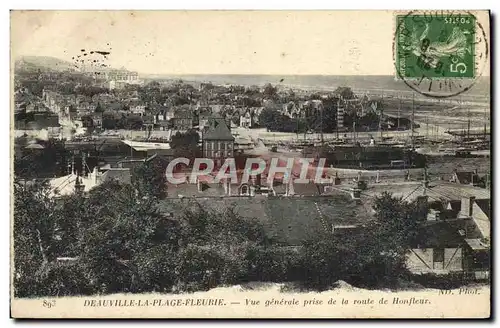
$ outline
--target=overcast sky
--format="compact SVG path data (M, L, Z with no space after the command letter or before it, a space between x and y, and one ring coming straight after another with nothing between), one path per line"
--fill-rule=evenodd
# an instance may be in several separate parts
M103 12L60 11L56 12L13 12L11 19L12 51L14 57L21 55L51 56L70 61L72 57L80 54L81 49L111 51L106 63L114 67L123 67L143 73L174 74L314 74L337 75L394 75L392 48L394 28L394 14L389 11L282 12L278 11L260 12L179 12L153 11L137 12L117 11Z

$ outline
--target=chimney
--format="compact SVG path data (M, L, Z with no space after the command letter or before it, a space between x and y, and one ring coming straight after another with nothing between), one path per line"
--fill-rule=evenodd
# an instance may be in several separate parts
M472 173L471 174L470 184L473 185L475 185L477 181L476 182L477 172L478 172L477 169L474 169Z
M476 198L472 196L470 197L463 197L461 201L461 208L460 210L461 214L465 215L466 216L471 217L473 213L473 206L475 199Z
M261 177L262 179L261 174L260 172L256 177L256 184L257 186L261 186Z
M227 195L230 196L231 196L231 184L229 179L228 178L226 182L227 188Z
M335 175L334 184L336 185L340 185L341 183L341 181L338 175L338 172L336 172Z
M198 180L197 182L197 186L198 192L202 192L202 185L201 181Z

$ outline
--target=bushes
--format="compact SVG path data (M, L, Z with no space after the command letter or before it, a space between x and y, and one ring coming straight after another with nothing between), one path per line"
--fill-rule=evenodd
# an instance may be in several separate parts
M302 269L303 283L306 287L310 287L322 290L329 287L342 277L341 274L342 267L341 255L335 241L331 238L327 239L323 239L305 244L301 256L300 264Z
M248 281L248 274L247 270L248 266L248 262L246 258L247 251L251 244L253 243L246 242L234 245L222 244L214 245L214 250L220 256L221 260L218 277L218 284L223 285L230 285L239 283L243 281Z
M176 290L180 292L187 291L207 290L222 285L231 285L243 282L248 280L248 262L246 258L248 244L244 244L233 247L228 247L222 244L211 244L202 246L194 244L189 244L188 246L180 250L178 254L178 260L176 268L177 281Z
M397 257L393 257L386 255L378 255L380 256L375 256L368 262L364 263L363 270L356 274L355 278L351 278L351 282L352 282L359 286L369 288L385 288L398 287L401 281L408 280L409 273L406 269L404 261Z
M176 287L176 291L184 292L183 291L191 292L208 289L215 286L220 275L220 268L222 267L224 260L213 249L206 247L190 244L186 248L181 249L178 255L178 260L175 271L178 281Z
M54 262L42 264L38 269L30 274L15 274L14 284L16 297L23 297L56 296L89 295L96 291L89 282L80 263L71 261L73 262Z
M134 260L134 263L137 268L137 273L140 280L140 292L170 292L176 281L176 272L175 272L178 260L178 255L169 245L159 245L145 251Z
M404 258L407 248L413 239L417 208L386 195L376 201L376 223L357 233L350 231L345 234L319 233L299 247L285 247L269 239L260 221L244 219L233 210L211 211L200 205L188 204L173 217L163 217L155 205L157 199L144 196L144 189L107 182L92 190L86 198L61 198L62 206L50 201L44 192L37 192L16 184L14 240L15 256L15 292L17 297L146 292L180 292L205 290L221 285L229 285L252 281L286 282L297 281L310 288L325 289L342 280L367 287L392 286L405 277ZM62 253L78 256L78 261L61 264L54 259Z
M247 279L251 281L272 281L277 282L293 280L299 278L298 270L300 258L299 257L299 252L296 248L282 247L277 246L265 247L260 246L258 247L253 247L248 249L246 257L248 264Z
M18 272L21 270L15 270L13 279L14 293L15 297L23 298L24 297L35 297L39 295L44 295L41 291L42 285L41 283L34 274L25 272Z
M406 269L404 252L389 251L386 244L391 242L375 238L378 234L377 228L373 228L349 233L332 235L325 234L305 243L301 255L300 268L303 274L301 281L306 287L323 290L332 286L336 281L341 280L360 287L369 288L384 288L397 287L401 281L408 280L409 273Z
M63 262L54 262L47 264L39 276L40 277L39 284L39 290L41 295L67 296L76 295L87 295L91 294L95 291L89 283L85 276L80 263L76 262L65 263Z

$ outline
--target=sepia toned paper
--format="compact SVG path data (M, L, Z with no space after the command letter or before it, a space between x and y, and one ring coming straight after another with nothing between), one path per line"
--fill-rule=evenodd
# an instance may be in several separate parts
M454 290L452 296L442 295L436 290L397 292L352 290L348 291L334 291L319 293L281 293L276 288L262 289L261 291L243 290L239 288L229 288L213 291L175 296L154 294L145 296L119 295L101 297L55 298L55 305L50 309L43 306L43 300L13 300L13 309L31 308L29 312L21 310L12 312L13 317L60 318L338 318L453 318L487 318L490 314L489 310L490 294L489 288L480 288L477 295L460 295L460 290ZM173 306L159 305L168 300L180 301L184 303L208 299L216 301L222 300L224 305L214 306ZM123 301L122 306L112 307L96 306L99 300ZM286 305L265 305L274 300L283 301ZM144 305L146 300L151 303L156 301L155 306L139 306L139 301ZM395 301L407 300L407 304L395 305ZM465 300L473 302L474 306L466 305ZM409 303L413 297L413 302L424 302L428 304ZM136 305L124 305L132 302ZM246 305L251 302L257 305Z
M394 125L382 129L382 119L372 122L373 130L355 130L361 119L339 131L339 110L332 131L325 131L324 108L316 116L321 122L302 131L273 131L260 127L253 151L266 146L266 158L285 152L302 139L315 145L346 139L372 146L393 140L424 150L428 164L408 167L399 158L382 159L376 156L377 163L386 161L387 167L365 168L356 161L354 167L330 164L325 169L329 180L317 195L301 194L300 186L283 184L283 194L268 196L246 194L240 185L220 188L222 195L208 196L196 179L193 196L186 196L183 188L169 183L163 202L197 208L188 201L200 202L202 208L211 209L221 203L247 218L259 217L275 238L308 232L308 238L335 239L335 232L368 226L375 215L374 199L387 191L395 196L417 202L424 198L444 207L427 207L423 226L440 225L408 250L406 263L414 278L404 275L390 281L398 281L398 287L357 285L353 275L341 273L320 289L298 287L303 281L299 278L272 281L244 276L233 284L218 284L219 278L207 278L207 285L199 290L188 290L187 284L178 283L170 291L135 290L127 285L121 292L107 292L92 284L94 280L111 281L118 274L103 266L100 278L92 277L86 282L98 291L89 295L60 296L72 286L72 278L62 278L55 271L68 264L77 265L79 254L51 251L59 246L60 222L78 221L77 215L59 219L53 237L42 236L50 215L38 219L30 208L16 211L16 195L11 195L11 318L490 318L490 13L487 11L11 11L11 140L15 151L18 138L28 138L19 155L13 150L12 182L24 188L36 180L48 180L53 188L46 202L51 202L65 193L62 186L75 171L69 154L66 160L68 172L43 173L41 168L21 161L46 146L51 138L70 141L80 127L69 113L71 105L50 94L72 82L63 75L77 72L94 80L88 86L116 91L108 92L119 100L94 104L126 103L128 112L142 107L140 128L113 128L128 147L119 159L101 170L110 173L117 162L133 158L138 147L126 142L146 136L150 144L180 129L160 125L157 111L154 123L145 124L149 109L157 105L172 109L183 105L166 103L175 97L187 99L189 108L233 105L245 92L234 91L230 86L256 87L256 93L265 94L268 83L277 90L272 101L281 114L300 121L299 114L293 114L289 102L299 109L321 101L325 104L339 87L351 88L354 95L350 102L341 96L335 98L335 107L342 101L347 113L359 103L364 118L368 110L382 117L392 117ZM196 96L179 91L162 105L119 98L125 84L146 86L159 80L162 86L193 84ZM35 119L19 119L18 112L38 112L43 105L59 118L60 129L42 128ZM84 179L96 177L101 167L77 175L74 191L64 195L83 195L90 192ZM48 281L57 281L49 289L35 284L22 286L26 297L16 297L16 281L31 275L48 286ZM96 237L116 229L118 235L142 235L145 224L135 226L137 230L124 233L119 225L97 229ZM204 91L203 83L224 87L229 100L217 102L218 91ZM141 258L141 264L133 259L117 260L124 267L158 265ZM339 258L325 258L321 262L332 271L345 265ZM100 75L111 70L126 70L127 81ZM245 111L229 131L244 127L253 136L252 127L245 125ZM366 214L367 221L355 226L342 220ZM284 248L300 253L303 241L299 237ZM94 236L75 237L81 252ZM21 274L15 268L25 263L42 263ZM95 99L75 101L74 112L78 114L84 102L90 107ZM366 277L379 277L383 280L392 273L355 273ZM269 106L265 95L252 96L262 102L252 108ZM164 210L165 217L177 218L179 208ZM173 246L188 250L188 241L179 239ZM352 204L353 212L336 212L345 203ZM289 216L305 219L300 223L285 223ZM401 63L423 63L416 69L409 64L403 68L412 74L403 72ZM104 143L92 139L94 150L99 151ZM398 131L403 117L411 127ZM22 245L28 253L16 253L14 245ZM267 204L267 196L275 205L260 205L255 211L252 204ZM97 107L81 109L90 117ZM449 142L447 130L460 136ZM192 272L184 272L172 281L180 281ZM203 138L199 141L204 155L208 152ZM78 194L78 179L85 185L82 194ZM52 259L41 258L40 254L53 252ZM198 246L202 252L217 243ZM145 277L133 276L131 286ZM459 172L469 172L464 183ZM367 189L357 189L363 179ZM147 151L148 158L162 157ZM319 273L312 273L308 279L315 280ZM29 175L18 168L31 168ZM264 271L275 267L262 264ZM219 205L215 213L225 213ZM333 206L322 202L338 201Z

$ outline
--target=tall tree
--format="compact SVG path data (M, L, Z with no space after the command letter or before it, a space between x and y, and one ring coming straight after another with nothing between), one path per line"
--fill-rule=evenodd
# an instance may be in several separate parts
M265 127L270 131L281 131L280 126L281 128L283 121L279 119L283 117L282 116L275 108L264 108L261 112L259 116L259 123L260 125Z
M333 92L335 93L342 97L344 99L352 99L355 97L354 93L350 87L339 87Z
M158 201L154 198L142 197L133 186L110 181L105 183L90 191L85 204L85 214L81 215L80 232L78 242L78 248L82 265L94 290L105 293L112 292L137 292L148 286L141 283L141 276L139 272L139 264L147 261L144 257L150 249L162 245L176 247L177 243L176 238L175 222L160 215L156 205ZM152 264L160 267L163 262L171 260L166 258L156 259L160 262Z
M161 199L165 198L167 194L167 188L166 171L167 163L162 158L156 157L145 162L134 168L132 183L140 197Z
M191 130L184 133L178 132L172 136L170 145L174 151L174 155L180 157L184 157L192 159L199 155L199 147L200 137L197 131Z
M379 247L376 247L382 252L391 253L400 256L404 256L414 243L419 227L425 218L426 210L425 204L414 202L408 202L398 197L394 197L389 193L386 192L376 198L374 203L375 217L375 227L371 229L373 236L379 241Z
M30 182L20 181L16 179L14 183L14 225L13 229L14 241L14 282L16 287L15 291L16 295L23 295L35 293L40 273L39 269L47 265L54 258L53 247L56 242L56 218L55 203L49 196L50 190L46 184L41 183L34 181Z
M337 280L342 279L358 285L367 286L382 286L395 285L407 273L405 265L407 253L414 245L418 230L426 212L426 205L418 202L407 202L388 193L384 193L375 199L374 206L375 215L367 221L364 228L347 234L318 234L314 240L305 242L302 254L302 268L305 283L316 288L327 288Z
M272 84L268 83L264 85L263 95L266 97L271 99L275 97L277 93L277 88L272 86Z

